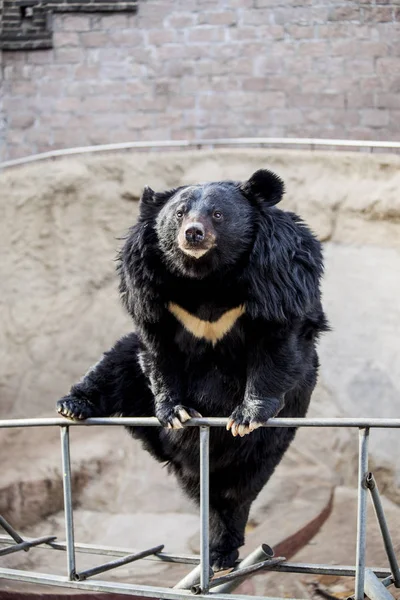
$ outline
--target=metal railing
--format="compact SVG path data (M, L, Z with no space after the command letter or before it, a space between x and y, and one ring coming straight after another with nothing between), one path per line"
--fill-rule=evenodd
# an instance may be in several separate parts
M9 534L0 536L0 544L6 546L0 549L0 556L37 547L65 551L67 556L67 577L0 567L0 578L97 592L110 592L170 600L177 600L197 594L199 599L214 597L220 600L226 600L233 597L229 593L247 577L263 570L294 573L322 574L355 577L354 600L363 600L365 594L372 600L393 598L387 589L392 584L400 588L400 571L374 476L368 470L368 443L371 428L400 428L400 419L306 418L276 418L267 422L264 427L342 427L357 428L359 433L358 492L356 556L355 566L310 564L288 562L282 557L275 557L270 547L264 544L236 565L229 575L214 577L209 562L209 444L210 428L227 426L227 418L197 418L185 423L186 427L198 427L200 436L200 556L189 556L164 552L164 545L137 552L128 549L76 543L74 539L69 429L78 426L161 426L157 418L95 418L80 422L67 421L61 418L25 419L0 420L0 428L35 427L60 427L66 540L61 542L50 536L33 539L25 539L0 515L0 526ZM194 569L173 588L89 579L94 576L117 567L131 563L140 559L195 565ZM366 520L368 491L371 497L383 539L390 569L366 566ZM84 571L78 571L76 567L76 552L117 557L117 559ZM239 600L249 596L234 595Z
M400 141L387 141L340 139L298 138L272 138L231 138L209 139L175 140L143 141L137 141L85 146L54 150L5 161L0 163L0 169L61 157L102 152L109 152L129 150L182 149L193 149L236 148L256 147L263 148L290 147L314 149L333 148L367 150L372 152L376 149L399 152L400 148Z

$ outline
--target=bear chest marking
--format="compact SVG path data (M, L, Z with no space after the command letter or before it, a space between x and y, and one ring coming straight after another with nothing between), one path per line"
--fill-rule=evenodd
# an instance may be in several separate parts
M214 345L226 335L233 327L238 319L245 313L245 309L244 304L224 312L219 319L215 321L211 321L203 320L190 313L180 306L172 302L168 303L168 309L184 327L187 331L197 338L206 340L210 342Z

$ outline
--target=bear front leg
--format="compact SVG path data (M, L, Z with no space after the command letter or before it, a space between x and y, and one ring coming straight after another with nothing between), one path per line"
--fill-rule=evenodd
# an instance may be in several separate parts
M185 422L192 418L201 417L200 413L194 409L181 404L181 385L174 368L166 363L168 362L164 360L161 362L151 364L149 376L151 387L155 400L155 414L163 426L169 429L179 429L183 428Z
M273 335L263 331L260 325L260 335L253 338L247 361L247 380L243 402L234 411L229 417L227 428L235 436L243 436L252 432L280 412L284 406L285 394L294 387L303 376L305 360L303 354L306 350L297 331L278 330Z
M139 341L136 335L132 333L119 340L111 350L105 353L101 360L89 370L79 382L72 386L69 393L57 402L57 410L59 414L73 420L82 420L93 417L107 417L118 414L125 416L152 416L152 403L148 398L149 392L138 362Z

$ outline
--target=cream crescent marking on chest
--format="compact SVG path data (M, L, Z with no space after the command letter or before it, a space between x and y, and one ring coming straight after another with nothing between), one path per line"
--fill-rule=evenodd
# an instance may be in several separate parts
M206 321L201 319L190 313L175 303L169 302L168 309L184 327L190 333L197 338L206 340L210 342L214 345L226 335L233 327L238 319L245 313L245 309L244 305L236 307L227 311L216 321Z

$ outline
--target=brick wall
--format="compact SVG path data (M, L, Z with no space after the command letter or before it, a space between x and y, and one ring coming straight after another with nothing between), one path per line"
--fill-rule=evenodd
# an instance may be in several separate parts
M55 15L53 22L53 49L27 52L3 51L4 101L6 117L6 156L10 158L57 148L119 141L251 136L302 136L399 140L400 128L400 0L229 0L140 0L137 15Z

